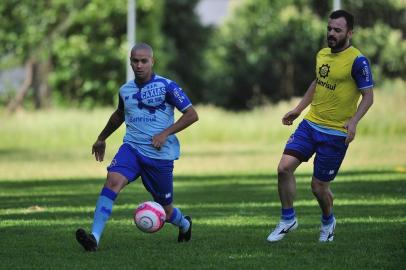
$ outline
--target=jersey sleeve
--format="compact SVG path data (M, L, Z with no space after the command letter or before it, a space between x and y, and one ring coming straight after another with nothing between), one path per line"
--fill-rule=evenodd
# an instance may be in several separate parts
M191 106L192 106L192 104L190 100L184 92L175 82L171 82L168 86L167 88L166 97L166 101L170 104L176 107L179 111L183 112L184 111Z
M361 55L357 57L354 61L352 68L351 74L357 85L358 89L362 90L363 89L370 88L374 86L370 65L366 57Z

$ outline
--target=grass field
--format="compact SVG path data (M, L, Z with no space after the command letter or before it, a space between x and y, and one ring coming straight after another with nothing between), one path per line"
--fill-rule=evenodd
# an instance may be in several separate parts
M91 145L113 109L99 109L91 111L71 110L53 110L38 112L20 112L14 115L0 114L0 269L250 269L400 269L406 262L406 121L405 113L406 97L404 83L397 82L386 86L384 92L376 91L375 105L360 124L356 139L351 145L339 175L332 185L335 196L335 213L338 221L335 242L326 244L317 243L320 215L317 204L310 191L311 163L302 165L297 172L297 199L295 205L300 224L298 230L290 234L281 242L270 244L264 240L279 219L279 205L275 171L286 140L295 127L281 127L280 118L296 101L258 109L254 111L235 114L208 107L198 107L200 122L178 136L182 142L182 156L175 166L175 203L186 213L194 218L193 240L185 245L176 243L177 229L168 223L159 233L149 235L138 231L132 223L132 211L138 203L150 199L139 181L129 186L119 195L97 253L85 253L74 240L74 232L79 226L90 227L95 203L105 179L105 168L120 144L124 130L122 128L108 140L107 156L104 162L98 163L91 157Z

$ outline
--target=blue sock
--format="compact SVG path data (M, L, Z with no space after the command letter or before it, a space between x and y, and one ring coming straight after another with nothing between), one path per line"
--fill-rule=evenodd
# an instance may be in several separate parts
M334 219L334 214L332 213L328 216L326 216L322 215L321 221L324 225L328 225L332 223L333 223Z
M181 212L178 208L173 208L173 212L171 216L168 221L174 225L180 227L183 233L187 232L189 228L190 224L188 220L184 218L183 214Z
M282 207L281 212L281 219L287 221L289 221L295 218L295 212L294 208L283 209Z
M94 219L92 229L92 233L96 239L98 244L106 223L112 212L113 205L115 200L118 194L108 188L104 187L101 192L97 202L96 204L96 208L94 214Z

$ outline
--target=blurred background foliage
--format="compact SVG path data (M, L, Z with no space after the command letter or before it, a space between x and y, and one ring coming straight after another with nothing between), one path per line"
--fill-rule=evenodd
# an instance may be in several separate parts
M156 60L155 71L176 81L184 88L195 104L211 104L233 110L251 109L262 104L273 103L303 94L314 77L315 53L325 45L326 22L332 7L332 1L316 0L240 0L225 22L217 27L202 25L196 12L197 0L137 0L137 23L136 40L149 43L154 47ZM96 106L110 106L116 104L118 88L125 82L126 62L128 55L126 31L127 1L81 0L0 0L0 70L18 66L25 66L27 70L27 86L23 105L38 108L50 106L73 106L90 108ZM342 0L342 7L356 15L356 25L353 43L370 59L377 85L388 79L406 77L406 0ZM0 100L4 104L18 98L18 92Z

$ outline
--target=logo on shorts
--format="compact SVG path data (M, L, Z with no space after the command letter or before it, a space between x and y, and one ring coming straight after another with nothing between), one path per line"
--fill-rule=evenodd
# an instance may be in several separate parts
M330 170L328 174L331 175L332 175L336 172L334 170Z
M288 144L292 143L294 140L294 135L292 134L288 140L287 143Z
M166 195L165 193L165 198L171 198L171 193L167 193Z
M112 167L116 166L117 162L116 159L114 159L111 161L111 165L110 163L109 168Z

